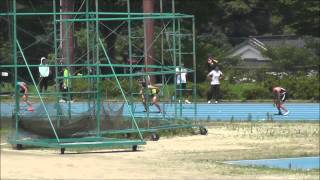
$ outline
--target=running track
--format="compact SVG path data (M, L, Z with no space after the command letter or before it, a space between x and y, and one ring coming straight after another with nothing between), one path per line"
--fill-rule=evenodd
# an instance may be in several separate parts
M275 115L277 111L275 107L273 107L271 103L227 103L211 104L197 103L197 113L196 115L198 120L231 120L232 118L235 120L246 120L250 119L259 121L267 120L268 116L274 120L285 121L303 120L320 121L320 103L289 103L285 104L291 113L287 116L283 116ZM161 104L161 107L164 107L166 114L156 113L157 109L153 106L150 107L150 113L144 113L142 104L138 103L133 105L134 115L137 117L143 117L160 118L158 117L174 118L175 114L175 105L178 109L177 114L180 115L180 106L182 110L182 119L193 119L195 115L194 110L194 104L173 104ZM12 112L14 108L14 104L4 103L0 103L0 107L1 117L11 117ZM87 103L77 102L72 104L71 103L72 112L78 114L87 110ZM111 108L115 110L120 106L119 102L118 104L111 104ZM21 113L24 115L28 115L32 116L32 112L22 111ZM123 114L129 116L128 108L125 108ZM34 104L36 109L41 107L40 104ZM62 106L67 109L68 105L64 102Z

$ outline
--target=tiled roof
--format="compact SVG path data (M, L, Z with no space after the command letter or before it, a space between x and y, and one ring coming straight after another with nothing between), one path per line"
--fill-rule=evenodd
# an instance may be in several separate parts
M252 36L248 38L252 39L253 38L266 45L266 46L277 47L285 45L291 45L298 48L301 48L305 46L305 44L304 40L300 37L296 36L280 35L274 35L270 36Z
M300 37L296 36L280 35L271 35L269 36L251 36L246 40L234 47L229 53L230 54L231 54L241 48L249 44L257 49L261 49L261 48L266 50L266 49L268 46L273 47L277 47L285 45L291 45L295 47L301 48L305 46L305 44L304 40Z

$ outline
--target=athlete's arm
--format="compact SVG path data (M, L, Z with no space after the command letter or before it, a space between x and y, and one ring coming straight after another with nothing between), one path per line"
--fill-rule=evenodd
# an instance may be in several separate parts
M224 75L220 70L220 75L219 79L223 79Z

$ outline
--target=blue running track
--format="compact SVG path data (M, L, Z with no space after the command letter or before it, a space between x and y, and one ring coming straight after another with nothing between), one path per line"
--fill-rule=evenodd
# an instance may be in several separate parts
M281 116L277 115L277 108L273 107L271 103L228 103L210 104L198 103L197 106L197 112L196 116L198 120L231 120L232 118L235 120L247 120L251 118L253 120L266 120L272 118L273 120L286 121L302 120L319 121L320 117L319 111L320 107L320 103L288 103L284 105L290 110L289 115L285 116ZM180 104L161 104L161 107L164 107L165 111L165 114L159 113L156 112L156 108L153 106L150 107L150 114L143 112L143 107L140 102L133 105L134 115L137 117L146 117L148 114L150 118L164 117L169 118L173 118L175 114L175 105L179 110ZM194 104L182 104L182 119L193 119L195 115L194 112ZM14 108L14 104L5 103L1 103L0 106L1 117L11 117ZM87 104L83 102L78 102L71 104L72 112L76 113L78 114L87 110ZM32 114L37 112L29 112L24 110L20 112L24 115L28 115L32 116ZM116 111L120 106L119 102L111 105ZM129 112L127 108L124 108L124 115L129 117ZM68 106L66 103L62 103L62 105L66 110ZM34 104L36 109L40 107L40 104ZM26 108L23 104L22 107ZM180 113L178 110L178 116Z

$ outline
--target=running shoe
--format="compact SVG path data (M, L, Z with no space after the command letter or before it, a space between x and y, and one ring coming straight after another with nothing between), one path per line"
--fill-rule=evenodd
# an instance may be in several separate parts
M60 99L59 102L61 103L65 103L66 101L62 99Z

